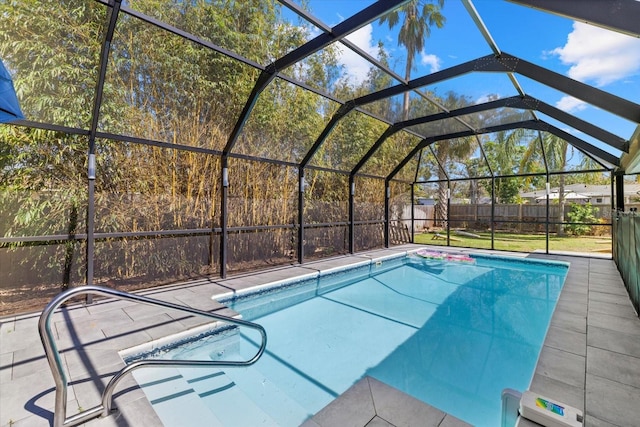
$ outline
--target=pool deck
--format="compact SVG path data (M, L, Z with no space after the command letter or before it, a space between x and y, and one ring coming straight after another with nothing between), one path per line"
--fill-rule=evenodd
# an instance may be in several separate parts
M571 265L546 338L531 385L532 390L585 411L585 426L601 427L638 425L640 408L640 321L632 306L614 262L610 259L538 254L521 254L462 249L462 251L568 261ZM52 329L69 376L68 411L73 415L79 408L88 409L99 403L101 392L112 375L124 365L118 351L167 336L204 323L203 319L160 308L121 301L102 300L90 305L71 305L53 316ZM0 427L47 426L52 424L55 391L54 383L37 331L38 313L0 318ZM360 427L416 425L448 427L468 425L457 419L370 378L366 377L305 423L305 427L351 426ZM287 278L401 253L425 246L406 245L298 265L284 266L257 273L238 275L225 280L206 279L144 291L143 295L202 310L226 313L230 311L211 299L212 295L235 291ZM88 426L112 427L117 426L155 427L161 424L141 389L130 376L121 382L115 395L114 406L120 410L113 416L88 422ZM537 425L521 419L519 427L529 427ZM454 250L454 248L433 248L437 250Z

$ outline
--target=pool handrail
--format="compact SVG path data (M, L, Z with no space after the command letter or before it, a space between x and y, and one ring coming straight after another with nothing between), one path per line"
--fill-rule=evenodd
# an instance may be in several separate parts
M260 325L252 322L215 313L200 310L114 289L92 285L84 285L64 291L53 299L45 308L39 318L38 327L40 336L50 368L54 378L56 389L53 427L71 427L101 416L108 416L111 411L113 391L120 380L129 373L139 368L146 367L172 367L181 366L200 367L223 366L239 367L252 365L261 357L265 350L267 342L266 330ZM111 379L103 392L101 404L78 413L70 417L66 417L68 381L55 340L51 331L50 322L51 317L57 308L72 297L87 294L103 296L173 309L222 321L236 325L251 328L259 331L263 340L258 351L251 359L243 361L206 361L142 359L127 365L115 374Z

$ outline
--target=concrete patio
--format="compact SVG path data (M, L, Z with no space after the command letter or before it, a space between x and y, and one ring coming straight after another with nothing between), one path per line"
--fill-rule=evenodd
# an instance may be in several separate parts
M614 262L609 259L537 254L507 254L514 256L562 260L572 263L530 386L533 390L585 411L585 426L604 427L611 426L626 427L638 425L640 394L640 321L632 306ZM91 305L75 305L65 308L54 316L53 330L70 378L68 408L69 414L95 406L100 400L100 394L112 375L124 365L118 351L204 324L207 320L160 308L120 301L102 300ZM37 331L38 313L0 319L0 426L49 426L53 418L54 384ZM311 426L391 426L396 425L447 426L466 425L459 420L373 380L365 378L304 424ZM279 267L267 272L241 275L225 280L202 280L141 292L147 296L202 310L230 313L210 296L330 268L401 253L424 246L406 245L391 249L373 251L294 266ZM113 405L119 409L116 415L86 423L91 426L156 426L161 424L141 389L130 376L118 388ZM392 411L394 407L407 408L399 415ZM534 423L522 420L519 425L527 427Z

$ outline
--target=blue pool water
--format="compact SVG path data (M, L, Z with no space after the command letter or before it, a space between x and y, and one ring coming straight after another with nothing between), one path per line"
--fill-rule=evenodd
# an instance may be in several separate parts
M192 368L160 371L164 380L158 380L159 371L141 370L134 373L166 426L185 425L184 412L198 413L196 425L245 426L261 425L297 426L321 409L365 375L369 375L476 426L500 426L501 391L505 388L528 389L548 326L567 271L567 264L477 256L475 264L428 260L410 256L361 266L351 271L334 273L226 300L227 304L247 319L263 325L268 333L268 349L258 363L248 368L230 368L207 370ZM248 332L231 330L200 342L175 348L162 358L229 359L248 358L255 353L260 340ZM198 409L184 410L186 404Z

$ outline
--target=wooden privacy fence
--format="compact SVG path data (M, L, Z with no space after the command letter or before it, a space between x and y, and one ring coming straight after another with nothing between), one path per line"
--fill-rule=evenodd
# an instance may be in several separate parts
M436 222L435 217L435 206L431 205L414 205L414 233L426 229L430 229L434 227ZM402 215L403 223L409 230L411 227L411 206L405 206Z
M546 204L495 204L494 222L511 221L540 222L545 222L547 217L546 210ZM491 204L452 204L450 207L450 219L453 221L491 221ZM611 220L611 206L607 205L593 205L594 213L595 218ZM549 219L553 222L557 222L561 207L558 205L549 205ZM573 209L573 205L567 204L564 208L564 221L569 221L569 214Z
M493 221L498 228L516 228L522 231L535 231L544 232L547 218L546 203L539 204L495 204ZM491 211L491 204L451 204L449 214L452 228L463 228L486 229L491 227L492 216ZM435 205L414 205L414 232L419 232L423 230L446 225L443 220L437 217L437 210ZM592 205L595 217L600 221L606 223L611 223L612 208L608 205ZM549 222L554 223L558 222L560 206L552 204L549 207ZM402 212L401 221L410 229L411 227L411 206L405 206ZM573 206L569 203L564 206L563 222L570 222L569 213L573 211ZM633 204L628 207L640 208L640 204ZM522 224L512 224L518 221Z

